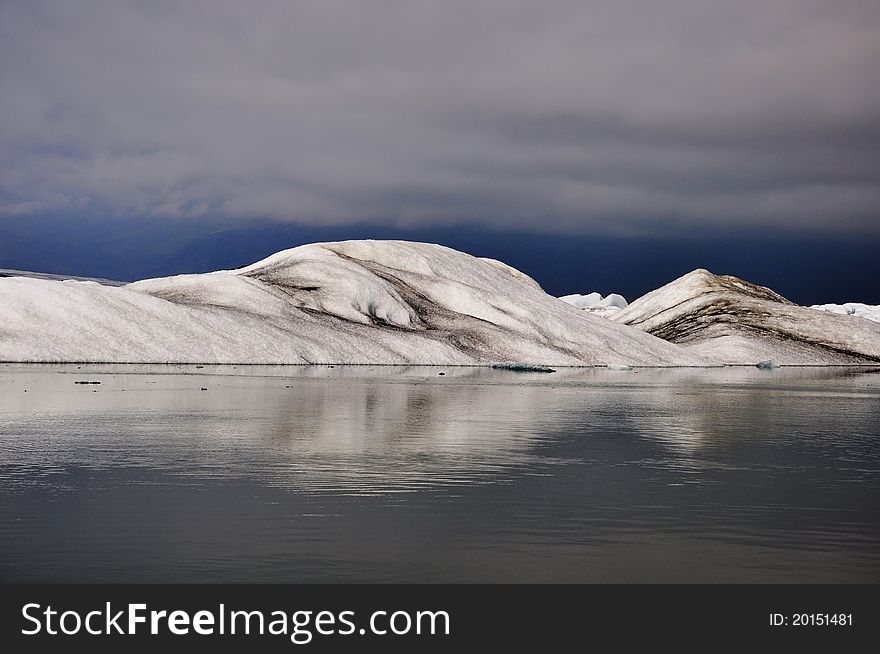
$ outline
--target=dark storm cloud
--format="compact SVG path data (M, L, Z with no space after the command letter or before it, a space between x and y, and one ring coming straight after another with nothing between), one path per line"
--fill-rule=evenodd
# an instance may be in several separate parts
M736 225L799 229L827 228L879 232L880 185L880 4L874 1L738 0L478 2L318 1L310 2L4 2L0 15L0 215L73 211L135 216L262 216L326 224L368 220L409 225L475 220L491 226L640 232Z

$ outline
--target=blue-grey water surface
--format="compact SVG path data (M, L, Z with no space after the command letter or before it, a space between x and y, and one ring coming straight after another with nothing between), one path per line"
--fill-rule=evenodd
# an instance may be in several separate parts
M482 368L0 365L0 581L15 582L322 582L326 581L391 582L880 582L880 370L848 368L759 370L743 368L617 371L572 368L551 374L519 373Z

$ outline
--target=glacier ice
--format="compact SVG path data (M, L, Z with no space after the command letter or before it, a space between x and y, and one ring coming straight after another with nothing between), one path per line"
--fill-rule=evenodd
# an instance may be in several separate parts
M634 326L719 363L754 365L769 358L782 365L818 365L880 362L880 324L796 305L770 289L732 276L720 276L703 269L699 269L637 299L613 316L611 320Z
M629 305L626 300L622 295L615 293L611 293L598 303L599 306L607 308L612 308L610 307L622 309Z
M612 293L603 298L601 294L597 292L592 292L586 295L574 294L558 297L561 301L601 317L610 317L627 306L627 300L621 295L616 293Z
M280 252L240 269L146 280L118 287L93 282L13 276L0 278L0 361L37 362L308 364L374 364L489 365L495 362L526 362L531 366L685 366L753 364L770 359L782 365L880 362L880 322L795 305L771 290L736 278L697 270L628 304L614 293L583 309L546 294L535 280L500 261L475 257L438 245L401 241L347 241L306 245ZM579 303L592 303L593 294Z
M869 305L861 303L850 302L842 304L833 304L833 303L817 305L812 305L810 308L841 315L846 315L864 318L876 322L880 322L880 305Z
M567 295L559 297L560 300L581 309L592 307L600 303L603 299L602 295L597 292L592 292L586 295L576 294Z
M307 245L283 251L242 269L146 280L119 287L83 282L8 277L0 279L0 361L42 362L225 363L305 364L309 363L483 365L498 361L524 361L546 366L601 365L614 361L635 365L707 365L710 360L629 326L617 324L577 309L546 294L532 278L502 262L474 257L439 245L400 241L348 241Z

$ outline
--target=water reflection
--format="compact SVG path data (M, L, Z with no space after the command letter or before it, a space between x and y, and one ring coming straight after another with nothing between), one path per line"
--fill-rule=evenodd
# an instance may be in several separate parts
M117 576L146 581L191 580L273 580L290 573L298 580L537 581L730 580L880 580L880 514L876 500L880 486L880 376L872 369L801 369L766 372L748 369L610 371L572 368L550 375L471 368L0 366L0 566L0 579L103 580Z
M67 467L100 468L149 467L198 479L257 475L267 483L300 490L374 494L503 479L505 472L528 463L531 449L544 435L544 423L553 417L546 388L481 382L479 369L453 371L442 382L426 376L437 371L383 370L378 378L363 370L349 377L333 372L317 378L313 369L297 368L282 376L224 375L180 377L87 372L102 383L98 389L74 386L70 374L50 374L48 380L33 375L6 383L31 386L26 400L15 395L0 424L0 443L5 455L4 473L7 483L40 483Z
M594 434L622 431L664 446L664 465L699 467L712 464L701 451L737 446L772 433L776 446L805 435L835 438L834 447L845 446L849 441L875 437L873 426L880 423L879 378L874 369L807 368L773 376L749 369L695 370L640 370L638 374L589 369L566 369L551 378L539 374L507 373L477 368L436 368L198 367L54 366L0 367L2 479L7 484L44 483L68 467L97 468L148 467L198 480L256 475L271 484L298 490L377 494L448 485L503 481L523 467L559 462L544 445L556 432ZM839 428L827 418L844 414L872 432ZM796 414L788 410L793 399L821 400L799 402ZM74 385L85 378L101 385Z

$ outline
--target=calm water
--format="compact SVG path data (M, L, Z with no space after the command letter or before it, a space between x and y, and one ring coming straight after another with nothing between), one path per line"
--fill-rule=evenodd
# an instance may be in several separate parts
M763 371L752 369L606 371L569 370L550 375L476 369L323 367L0 366L0 581L455 581L835 581L880 582L880 370L840 368Z

